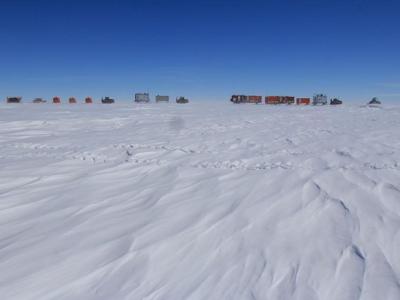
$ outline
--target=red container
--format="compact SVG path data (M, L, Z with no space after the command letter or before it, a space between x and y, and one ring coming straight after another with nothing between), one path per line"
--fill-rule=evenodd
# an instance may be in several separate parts
M265 98L265 104L294 104L295 102L295 97L289 96L268 96L266 97Z
M85 103L88 104L92 104L93 102L92 98L90 97L86 97L85 99Z
M56 104L60 104L61 102L61 101L60 97L53 97L53 103Z
M309 105L311 103L311 99L309 98L297 98L296 100L296 104L299 105Z
M252 96L248 96L248 102L251 103L261 103L262 101L262 96L258 96L250 95Z
M265 99L265 104L280 104L281 99L280 98L282 97L278 96L266 96Z

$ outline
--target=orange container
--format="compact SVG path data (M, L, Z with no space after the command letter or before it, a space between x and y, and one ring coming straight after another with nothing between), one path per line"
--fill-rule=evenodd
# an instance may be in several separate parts
M297 98L296 100L296 104L299 105L309 105L311 103L311 99L309 98Z

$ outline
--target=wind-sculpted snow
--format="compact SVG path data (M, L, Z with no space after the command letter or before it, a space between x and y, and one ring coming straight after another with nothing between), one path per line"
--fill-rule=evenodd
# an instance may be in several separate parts
M353 106L331 107L311 107L213 104L163 105L24 105L0 105L0 299L44 300L178 299L355 300L400 300L400 107L369 108Z

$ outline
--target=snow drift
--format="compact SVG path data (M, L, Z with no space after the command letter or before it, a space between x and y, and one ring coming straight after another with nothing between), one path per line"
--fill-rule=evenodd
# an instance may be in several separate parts
M333 107L279 107L223 104L157 105L44 105L0 105L0 294L2 299L93 299L284 299L399 300L400 293L400 107L374 109L351 106Z

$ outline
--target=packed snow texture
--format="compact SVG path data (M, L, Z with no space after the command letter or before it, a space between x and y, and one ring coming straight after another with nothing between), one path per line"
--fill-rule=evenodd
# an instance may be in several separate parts
M0 105L0 298L29 300L64 299L100 300L121 299L227 299L384 300L400 300L400 106L372 108L354 106L314 107L217 104L128 104L59 105L45 104Z

